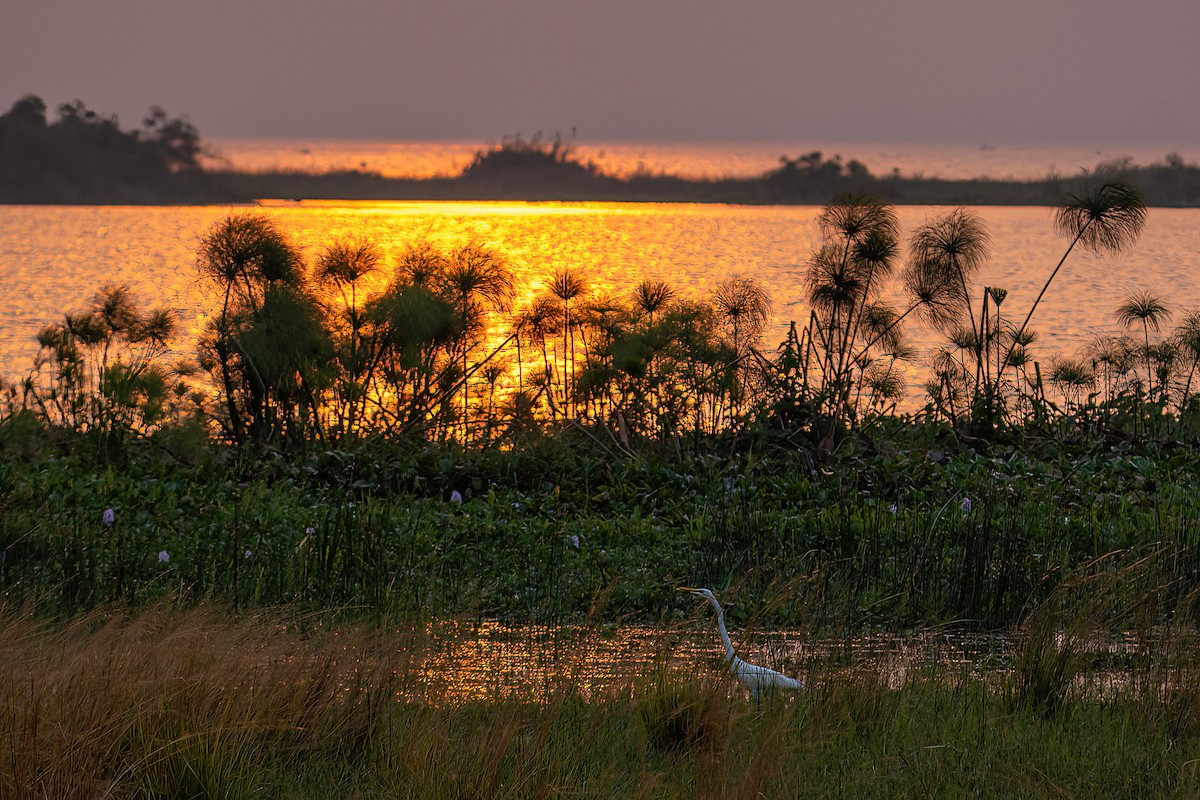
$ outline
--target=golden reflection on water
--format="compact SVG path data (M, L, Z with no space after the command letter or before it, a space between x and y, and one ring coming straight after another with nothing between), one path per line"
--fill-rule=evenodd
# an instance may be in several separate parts
M375 241L385 254L394 255L420 240L450 247L471 240L501 252L511 261L518 285L518 306L539 294L555 271L570 269L585 277L592 292L627 293L644 279L667 281L683 295L703 296L723 280L738 275L755 277L773 297L773 316L762 346L770 351L782 338L790 319L806 320L803 292L804 265L818 242L816 207L604 203L272 202L262 207L310 257L337 238L354 237ZM0 376L22 377L32 363L39 328L82 306L103 283L128 283L147 305L179 309L184 334L176 348L187 356L206 320L204 292L196 270L196 252L201 235L234 209L227 207L94 207L8 206L0 219ZM1196 246L1200 209L1151 209L1146 233L1130 253L1115 258L1074 252L1037 312L1033 326L1039 333L1039 355L1075 351L1095 333L1119 331L1112 316L1130 290L1145 288L1171 301L1177 322L1185 311L1200 308L1200 258ZM976 283L1009 289L1005 314L1022 317L1067 244L1052 231L1052 208L977 208L991 229L994 251ZM920 393L923 356L940 338L916 324L906 328L920 360L906 369L910 393ZM897 210L906 233L944 209L903 206Z
M566 695L577 695L588 700L627 699L659 678L712 681L725 685L733 695L745 694L725 668L722 650L711 619L699 619L663 627L644 625L511 625L493 621L444 620L396 636L401 651L398 699L447 706L479 701L552 702ZM861 633L844 637L814 637L800 630L732 631L732 637L740 657L799 678L814 692L834 684L859 683L896 690L928 680L953 685L963 681L981 681L993 691L1010 691L1023 646L1019 634L934 628L922 631ZM1147 639L1127 631L1080 644L1087 661L1071 678L1066 690L1076 697L1102 698L1141 687L1149 680L1166 689L1190 672L1148 672L1137 665L1147 657Z
M355 211L359 213L395 216L408 214L423 215L434 213L445 216L553 216L607 213L614 214L644 214L671 207L666 205L644 207L628 203L589 203L506 201L440 201L436 202L355 200L305 200L297 201L265 199L257 201L260 207L268 209L302 208L314 210Z
M715 629L705 623L675 627L617 626L612 627L509 625L492 621L475 622L444 621L427 627L410 645L423 654L409 668L404 693L410 699L449 704L483 700L547 701L569 691L587 698L625 697L661 673L726 679L722 652ZM867 674L895 689L931 670L946 678L979 677L1007 668L1011 658L1011 639L1002 635L936 631L912 634L881 633L842 639L814 639L799 630L774 630L733 636L741 657L803 679L810 685Z

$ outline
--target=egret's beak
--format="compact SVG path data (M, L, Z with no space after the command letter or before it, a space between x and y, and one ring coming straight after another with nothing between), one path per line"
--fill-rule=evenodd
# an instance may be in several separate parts
M677 587L677 591L682 591L691 593L695 593L699 590L689 587Z

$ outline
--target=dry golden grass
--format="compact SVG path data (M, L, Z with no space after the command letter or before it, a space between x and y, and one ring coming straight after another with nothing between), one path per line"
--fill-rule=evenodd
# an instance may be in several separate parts
M1200 789L1200 695L1186 683L1199 642L1178 634L1154 664L1126 664L1129 683L1102 696L1073 689L1078 682L1048 683L1053 703L1017 702L1002 680L979 680L951 667L912 671L898 682L884 663L809 671L806 691L752 701L719 669L682 674L679 661L586 697L566 678L538 697L462 698L428 677L441 648L424 625L383 627L362 623L336 624L284 610L239 614L220 607L181 608L166 604L142 610L96 612L59 623L0 606L0 798L248 798L252 797L463 798L640 797L644 798L901 797L1191 796ZM1067 647L1072 676L1093 669L1071 639L1047 633L1036 649L1015 654L1015 665L1057 664Z
M367 751L379 716L396 689L396 646L366 631L351 636L324 633L308 638L286 631L284 625L258 616L232 617L218 609L204 607L180 611L164 606L135 613L94 612L57 627L26 614L0 615L0 781L2 797L88 798L136 793L158 796L240 796L244 771L267 751L280 763L314 757L352 759Z

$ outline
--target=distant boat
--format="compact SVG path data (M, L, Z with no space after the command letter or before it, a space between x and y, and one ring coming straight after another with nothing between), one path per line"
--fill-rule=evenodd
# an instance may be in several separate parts
M979 150L985 152L989 152L997 150L996 146L989 143L984 143L979 146Z

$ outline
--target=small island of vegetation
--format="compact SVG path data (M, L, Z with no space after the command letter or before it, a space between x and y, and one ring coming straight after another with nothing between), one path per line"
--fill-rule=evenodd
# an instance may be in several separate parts
M203 166L206 149L196 128L185 118L170 118L160 108L153 108L140 129L123 130L115 117L98 114L79 101L58 107L56 120L49 121L44 101L27 94L0 117L0 203L167 204L238 203L266 199L607 201L821 205L846 192L867 192L898 205L1056 205L1062 195L1092 176L1052 176L1026 181L988 179L954 180L898 174L875 175L858 160L831 159L816 151L795 157L781 156L779 166L757 177L693 178L646 172L615 176L578 159L561 137L507 137L495 146L482 149L461 173L452 177L390 178L365 169L316 173L293 171L242 172ZM1200 207L1200 167L1169 154L1159 163L1138 166L1126 161L1098 165L1092 174L1117 174L1142 186L1150 206Z

